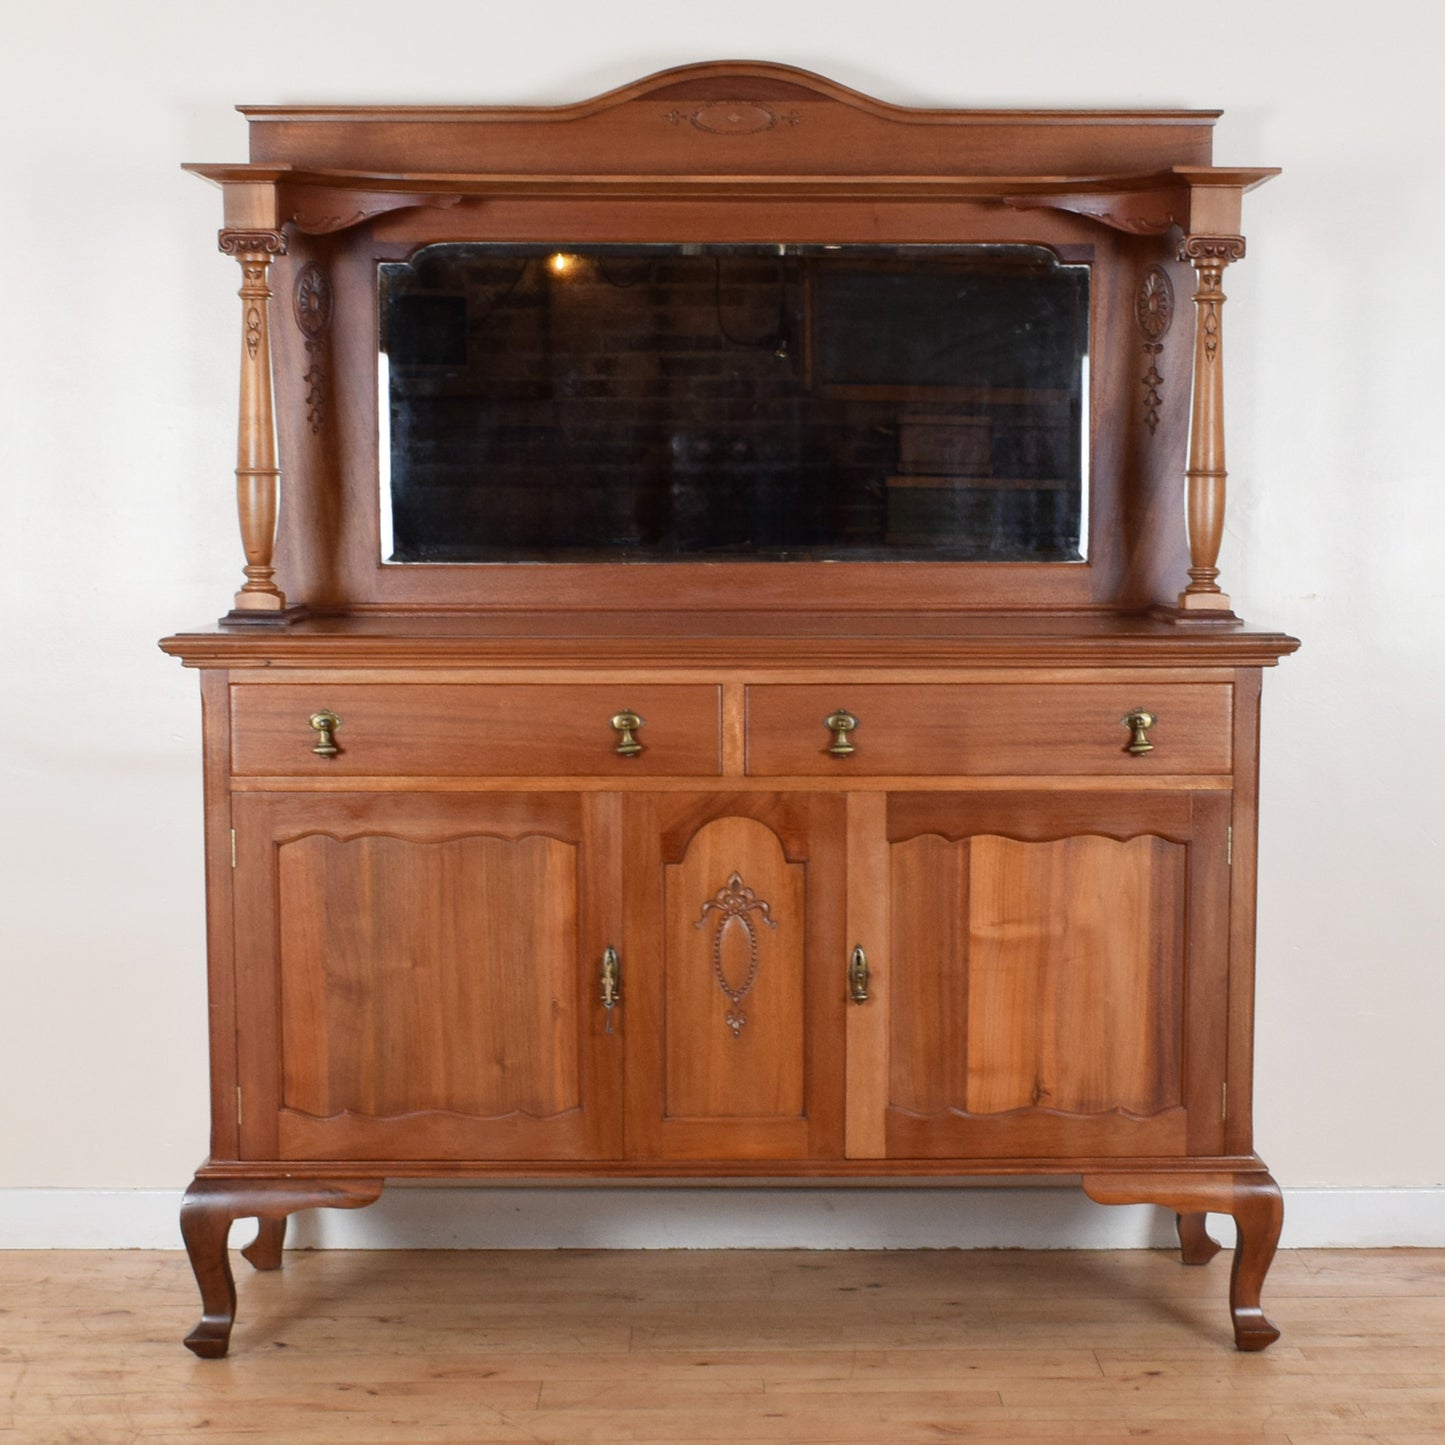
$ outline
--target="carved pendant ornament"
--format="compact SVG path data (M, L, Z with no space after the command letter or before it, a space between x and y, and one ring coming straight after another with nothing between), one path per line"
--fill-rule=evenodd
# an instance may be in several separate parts
M307 388L305 399L309 426L313 434L320 433L325 421L326 383L327 379L325 340L332 314L332 294L330 284L320 266L312 260L302 267L297 276L293 296L293 311L297 325L305 339L308 367L302 379Z
M736 1040L747 1021L741 1002L753 988L759 969L759 935L752 915L757 914L767 927L776 928L778 924L770 917L770 905L745 885L739 873L734 872L712 898L703 904L700 919L693 925L698 930L713 924L712 952L713 970L718 986L730 1003L723 1019ZM747 963L741 980L730 978L723 942L731 929L741 929L747 942Z
M1145 424L1152 435L1156 433L1162 405L1162 384L1164 379L1157 366L1157 360L1163 349L1163 340L1172 325L1175 308L1174 290L1167 272L1159 265L1150 265L1143 273L1136 297L1135 320L1144 341L1144 350L1148 368L1141 380L1145 390Z

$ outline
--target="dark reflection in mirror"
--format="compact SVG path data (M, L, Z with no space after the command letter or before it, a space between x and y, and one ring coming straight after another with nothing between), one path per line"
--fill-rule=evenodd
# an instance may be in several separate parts
M1079 561L1087 452L1088 271L1036 247L525 246L469 243L428 247L408 261L379 267L384 505L390 524L383 555L392 562L756 559Z

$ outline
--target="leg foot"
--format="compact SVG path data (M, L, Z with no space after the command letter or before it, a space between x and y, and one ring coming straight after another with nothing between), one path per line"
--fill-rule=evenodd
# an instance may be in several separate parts
M1282 1198L1276 1182L1262 1169L1247 1172L1115 1174L1085 1175L1083 1185L1087 1195L1099 1203L1152 1203L1174 1209L1180 1217L1180 1234L1186 1262L1204 1262L1214 1251L1199 1259L1196 1233L1213 1244L1203 1229L1203 1216L1209 1212L1231 1214L1235 1219L1238 1235L1231 1275L1230 1307L1236 1346L1241 1351L1260 1351L1276 1340L1280 1333L1262 1313L1260 1299L1263 1282L1277 1247L1283 1219Z
M1238 1234L1231 1275L1230 1300L1237 1348L1243 1351L1260 1351L1279 1338L1279 1330L1264 1316L1260 1304L1262 1285L1275 1253L1283 1222L1282 1196L1276 1182L1267 1174L1245 1177L1247 1181L1237 1187L1234 1213Z
M286 1216L275 1219L258 1219L258 1232L252 1243L241 1250L243 1256L258 1272L281 1269L287 1221Z
M1181 1248L1182 1262L1187 1265L1204 1266L1220 1252L1221 1246L1206 1230L1207 1215L1202 1212L1176 1214L1176 1222Z
M201 1358L218 1358L226 1355L235 1314L236 1292L227 1244L230 1227L235 1219L256 1216L260 1225L258 1237L244 1253L258 1269L279 1267L286 1217L298 1209L320 1206L354 1208L372 1203L381 1194L381 1180L262 1180L197 1177L183 1199L180 1228L202 1298L202 1318L184 1341Z

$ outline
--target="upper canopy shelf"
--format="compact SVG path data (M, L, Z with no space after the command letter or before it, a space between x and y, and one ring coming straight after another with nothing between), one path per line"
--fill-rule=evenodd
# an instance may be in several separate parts
M1215 168L1210 163L1214 111L1032 111L916 109L888 104L793 67L753 62L718 62L670 70L582 103L556 107L241 107L250 125L250 164L197 164L186 167L226 188L228 227L336 231L403 207L456 204L466 197L521 195L698 198L809 196L981 201L1068 210L1130 233L1237 231L1239 196L1278 172L1272 169Z

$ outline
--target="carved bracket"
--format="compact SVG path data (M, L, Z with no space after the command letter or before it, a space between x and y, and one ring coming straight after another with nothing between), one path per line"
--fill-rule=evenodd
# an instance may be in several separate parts
M343 189L338 187L308 186L290 191L293 206L289 219L301 233L314 235L335 233L364 223L377 217L400 210L421 208L448 209L460 203L461 193L439 193Z
M1151 189L1028 194L1019 194L1003 197L1004 203L1013 209L1049 209L1087 217L1115 230L1134 235L1162 235L1180 224L1188 214L1188 193L1181 188L1162 188Z

